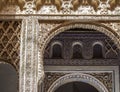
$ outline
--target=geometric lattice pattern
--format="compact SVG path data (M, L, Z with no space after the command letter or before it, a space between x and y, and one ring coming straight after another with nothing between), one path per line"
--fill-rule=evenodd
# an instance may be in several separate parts
M0 59L5 59L5 60L13 65L18 69L18 65L20 64L18 64L20 59L19 55L20 51L20 35L21 21L15 21L17 20L13 21L7 21L3 20L5 21L0 21Z
M115 43L110 39L105 39L105 56L106 58L113 57L114 58L118 57L119 50ZM109 57L107 57L107 56L108 56Z

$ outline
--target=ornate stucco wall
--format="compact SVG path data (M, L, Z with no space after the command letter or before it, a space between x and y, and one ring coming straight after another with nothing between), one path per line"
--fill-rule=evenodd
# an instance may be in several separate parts
M76 28L76 27L80 28L84 28L93 29L101 32L105 34L111 38L117 45L119 49L120 47L120 1L118 0L90 0L92 1L86 0L8 0L3 0L5 1L0 1L0 9L1 9L0 13L0 17L1 21L9 20L13 21L14 20L20 20L22 21L21 26L21 32L20 36L21 38L19 44L20 42L20 48L19 79L20 81L19 86L19 91L22 92L37 92L38 90L38 82L43 80L44 76L43 63L43 56L44 50L48 42L57 34L71 28ZM13 62L10 63L13 64Z

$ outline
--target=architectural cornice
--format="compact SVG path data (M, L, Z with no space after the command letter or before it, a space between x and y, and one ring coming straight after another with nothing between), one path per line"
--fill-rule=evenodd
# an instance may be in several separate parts
M14 15L18 15L20 14L24 15L28 14L39 15L45 16L43 15L50 16L54 15L59 16L82 16L86 15L89 16L93 15L95 16L99 15L103 16L120 15L120 5L118 0L34 0L36 1L30 0L26 0L28 1L22 0L17 0L9 1L5 0L2 2L1 0L0 5L1 5L0 10L1 8L0 14Z
M48 15L34 14L25 14L27 15L23 14L15 14L17 15L11 14L0 14L0 19L3 20L7 19L5 20L9 19L7 20L11 19L15 20L13 19L17 20L15 19L21 20L28 16L34 17L39 20L49 21L53 20L51 21L55 20L54 21L58 20L56 21L62 21L60 20L65 21L73 20L78 21L89 22L90 21L95 22L93 21L102 22L107 22L105 21L110 22L120 22L120 15L104 15L106 16L98 15L75 15L77 16L73 15L66 15L68 16L64 15Z

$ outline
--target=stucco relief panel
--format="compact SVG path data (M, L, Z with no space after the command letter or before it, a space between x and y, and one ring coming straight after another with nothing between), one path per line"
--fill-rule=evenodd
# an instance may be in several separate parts
M4 2L0 2L1 6L1 8L0 6L1 11L0 13L3 14L25 14L29 12L29 14L38 14L43 15L41 14L50 15L52 14L57 15L69 15L67 14L72 15L120 15L120 7L119 0L103 0L105 1L99 0L79 0L81 1L77 0L56 0L58 1L52 0L14 0L10 1L4 0ZM11 10L12 8L12 12ZM3 6L4 5L6 6Z
M99 23L99 26L98 23L94 24L96 23L90 24L92 23L80 22L63 22L58 24L56 23L40 23L40 33L39 35L40 47L43 53L44 51L44 50L47 44L53 37L59 33L64 31L67 30L74 28L78 28L93 29L103 33L112 39L115 43L116 45L117 43L118 48L120 47L120 43L119 34L120 36L119 29L119 24L117 23L113 23L111 22L112 25L115 25L113 26L110 25L110 26L106 23Z

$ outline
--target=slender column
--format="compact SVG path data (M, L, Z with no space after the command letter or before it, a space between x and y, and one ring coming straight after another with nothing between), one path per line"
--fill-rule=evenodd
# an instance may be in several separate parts
M20 79L20 84L19 91L22 92L38 92L38 81L41 77L43 77L39 75L39 78L38 80L38 75L39 73L40 75L40 69L39 72L38 74L38 69L39 66L38 61L40 62L39 55L38 38L38 33L39 29L38 31L39 25L38 20L33 16L27 16L29 17L25 17L22 22L22 26L21 41L20 63L20 76L19 81ZM41 70L43 73L42 68L43 66L41 64Z

